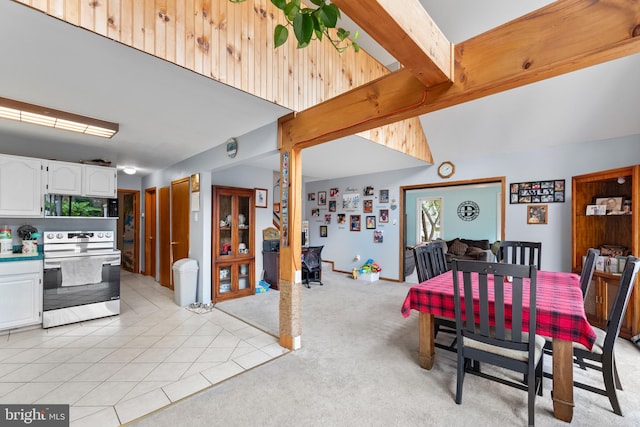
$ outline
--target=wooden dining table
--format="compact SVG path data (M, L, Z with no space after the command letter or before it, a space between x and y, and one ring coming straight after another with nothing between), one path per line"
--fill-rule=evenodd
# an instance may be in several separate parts
M572 342L580 343L591 349L596 339L596 334L586 317L578 275L571 273L543 271L537 271L536 334L552 338L553 346L552 368L553 372L553 404L555 417L566 422L571 422L573 415L573 349ZM430 371L435 361L434 315L455 319L453 272L449 271L440 275L411 287L401 308L402 315L407 318L413 309L419 311L419 365ZM523 307L523 324L527 325L529 307ZM528 293L528 286L525 279L524 291Z

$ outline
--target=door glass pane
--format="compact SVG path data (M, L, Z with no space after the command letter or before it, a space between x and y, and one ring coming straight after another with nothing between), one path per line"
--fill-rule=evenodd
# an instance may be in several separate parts
M220 236L218 244L219 246L218 250L220 255L232 255L232 249L231 245L232 241L232 237L231 233L233 220L231 215L232 211L232 198L228 195L221 195L219 198L218 214L220 219L219 228L220 226L219 232Z
M219 293L227 293L231 291L231 266L226 266L224 267L220 267L218 271L219 277Z
M246 289L250 287L249 278L248 271L249 273L249 265L248 263L246 264L242 264L238 265L238 289Z
M249 208L250 204L250 198L245 196L240 196L238 199L238 232L239 254L247 254L252 250L249 246L250 242L249 235L249 226L250 212Z

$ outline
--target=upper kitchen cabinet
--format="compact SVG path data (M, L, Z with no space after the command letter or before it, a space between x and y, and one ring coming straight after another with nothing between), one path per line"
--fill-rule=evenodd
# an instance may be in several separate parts
M83 195L88 196L98 197L117 198L117 172L115 168L105 167L101 166L83 165L83 170L84 174L83 181Z
M51 194L74 195L81 195L83 190L82 185L82 175L83 165L74 163L55 161L47 161L47 193Z
M0 216L5 217L39 217L43 216L42 177L42 161L38 159L15 156L4 155L0 155Z

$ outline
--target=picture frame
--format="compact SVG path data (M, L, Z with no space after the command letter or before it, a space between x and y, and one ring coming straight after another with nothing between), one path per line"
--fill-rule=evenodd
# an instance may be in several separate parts
M346 211L356 211L360 209L360 203L361 199L360 194L356 193L349 193L347 194L343 194L342 203L342 209Z
M258 208L267 208L268 204L268 191L267 189L259 188L255 188L255 207Z
M279 202L275 202L273 205L273 212L277 214L279 214L281 209L281 206Z
M380 209L379 212L379 217L378 221L381 223L388 223L389 221L389 210L387 209Z
M358 232L361 231L361 215L350 215L350 231Z
M331 214L325 214L324 217L324 224L329 225L327 224L331 224L332 216Z
M329 200L328 203L328 211L331 212L336 212L336 207L337 203L336 200Z
M379 203L388 203L389 201L389 191L388 189L384 189L379 191Z
M373 241L375 243L383 243L383 230L376 230L375 232L374 230Z
M342 214L337 214L337 224L343 225L346 224L346 214L340 213Z
M317 208L313 208L311 211L311 216L314 217L319 217L320 215L320 210Z
M363 213L372 213L373 211L373 200L371 199L367 199L363 201Z
M330 198L334 198L338 197L339 193L339 189L335 187L334 188L330 188L330 190L329 194Z
M547 180L513 183L510 184L510 195L509 200L511 204L540 203L561 203L565 202L565 179L554 179Z
M366 196L374 196L374 187L372 186L365 186L363 190L363 195Z
M326 205L326 191L320 191L317 193L318 197L318 205Z
M316 194L314 193L308 193L307 200L308 201L315 201L316 199Z
M586 216L595 216L606 215L606 206L604 205L587 205L586 210Z
M320 228L320 237L322 238L326 238L328 235L328 227L325 225L321 225Z
M548 205L527 205L527 224L547 224L548 220Z
M376 227L376 217L374 216L366 216L366 229L375 229Z
M622 206L624 197L612 196L608 197L599 197L595 199L595 204L599 206L605 206L606 215L620 215L624 214Z

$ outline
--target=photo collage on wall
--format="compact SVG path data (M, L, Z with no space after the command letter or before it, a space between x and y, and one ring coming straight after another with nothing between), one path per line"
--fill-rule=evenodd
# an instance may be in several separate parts
M556 180L550 180L526 182L514 183L510 183L510 204L516 204L547 203L560 203L565 202L565 179L558 179Z
M311 192L307 194L307 201L310 208L309 213L312 219L319 224L319 237L324 238L329 237L330 227L334 223L336 230L348 230L352 232L361 232L365 230L373 230L373 243L383 243L383 227L390 222L389 195L389 190L385 189L379 191L377 195L373 186L368 185L361 189L348 187L342 193L339 188L331 188L327 191Z

